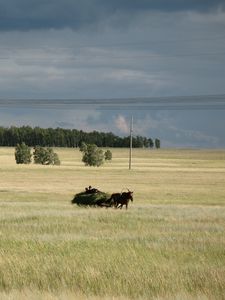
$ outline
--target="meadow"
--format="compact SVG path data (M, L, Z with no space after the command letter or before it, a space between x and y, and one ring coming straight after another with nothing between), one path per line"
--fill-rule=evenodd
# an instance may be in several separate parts
M98 168L84 166L81 160L81 153L76 149L58 148L53 150L58 153L62 166L16 165L14 157L14 148L1 148L0 150L0 293L0 299L112 299L116 300L135 299L225 299L225 150L164 150L134 149L132 170L128 170L128 149L112 149L113 160ZM71 204L72 196L90 185L108 193L119 192L128 188L134 191L134 202L129 204L128 210L80 207Z

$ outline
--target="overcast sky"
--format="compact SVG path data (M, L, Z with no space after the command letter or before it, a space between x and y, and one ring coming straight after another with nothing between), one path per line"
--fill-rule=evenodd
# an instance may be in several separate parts
M56 99L105 98L202 95L225 94L225 0L219 0L16 0L0 0L0 99ZM134 114L134 133L143 135L160 138L163 147L225 147L225 110L213 111L208 110L190 111L181 110L171 111L154 111L141 109L134 112L125 109L102 111L88 106L82 110L58 110L0 108L0 126L21 125L74 128L86 130L112 131L117 134L123 135L128 133L128 122L130 115Z

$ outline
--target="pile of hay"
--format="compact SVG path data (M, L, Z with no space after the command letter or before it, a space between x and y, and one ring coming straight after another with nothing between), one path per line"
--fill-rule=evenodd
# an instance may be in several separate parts
M102 203L103 204L110 198L110 194L99 191L96 193L91 194L84 192L83 192L76 194L71 202L73 203L71 204L76 204L80 206L105 206L100 204Z

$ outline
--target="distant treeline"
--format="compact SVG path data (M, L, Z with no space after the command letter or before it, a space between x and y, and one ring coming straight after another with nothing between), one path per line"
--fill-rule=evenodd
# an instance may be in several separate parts
M23 142L29 146L35 146L37 145L45 147L79 147L83 141L84 142L90 144L95 144L99 147L129 147L130 141L129 136L125 137L121 137L117 136L111 132L107 133L95 131L91 132L85 132L81 130L71 129L55 128L57 129L49 128L45 128L35 127L33 128L29 126L17 127L12 126L8 128L0 127L0 146L15 146ZM138 148L144 147L148 147L152 148L160 142L158 139L154 140L150 138L139 136L134 136L133 139L133 147Z

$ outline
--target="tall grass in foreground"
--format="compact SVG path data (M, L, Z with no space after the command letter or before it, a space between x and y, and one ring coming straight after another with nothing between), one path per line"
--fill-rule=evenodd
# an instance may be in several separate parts
M42 292L50 292L61 293L65 291L90 296L122 296L135 299L141 298L166 297L181 294L195 296L199 294L206 297L218 299L225 294L225 242L224 238L225 216L225 209L193 207L166 206L142 207L132 208L129 212L101 209L91 209L73 208L71 212L67 206L59 206L57 212L57 202L56 207L46 213L39 208L39 212L35 214L35 209L22 214L22 207L17 206L17 211L8 218L2 218L1 223L1 237L0 246L1 250L0 263L0 285L2 291L30 289ZM11 204L7 209L12 209Z
M225 194L223 187L225 168L221 152L215 154L202 152L202 156L192 152L179 152L179 161L175 156L175 152L163 152L154 152L158 167L140 167L145 158L137 160L136 168L129 174L125 169L125 163L120 167L124 152L117 149L115 163L99 170L83 167L72 160L71 151L61 149L63 156L62 167L48 167L43 169L36 166L26 168L15 166L11 161L4 158L5 165L0 164L2 174L0 192L0 299L148 299L225 299L225 208L224 204ZM115 190L122 184L132 182L135 186L135 198L128 211L102 208L81 208L70 204L74 191L81 191L91 179L105 191ZM101 181L110 177L112 182ZM4 156L10 153L3 149Z

